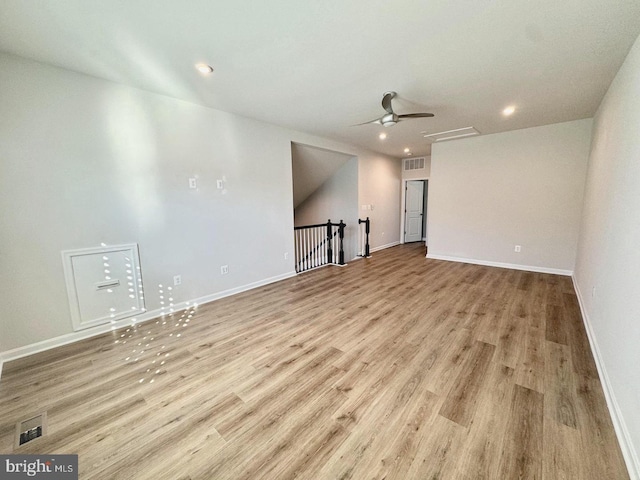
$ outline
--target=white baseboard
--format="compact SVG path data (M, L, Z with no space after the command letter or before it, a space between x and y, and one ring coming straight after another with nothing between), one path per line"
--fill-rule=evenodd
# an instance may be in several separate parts
M169 313L169 309L155 309L133 317L102 325L70 333L0 353L0 380L2 372L3 363L86 339L130 325L145 322ZM179 311L194 305L200 305L266 285L296 276L296 272L290 272L272 277L248 284L176 304L172 307L173 311Z
M577 296L583 320L592 352L600 378L608 408L611 416L612 421L628 471L631 480L640 480L640 463L638 455L634 448L632 441L621 411L618 404L601 355L592 325L591 321L584 304L583 297L575 277L576 276L572 276L573 283Z
M208 303L216 300L230 296L260 287L266 285L294 277L298 274L294 271L272 277L248 284L223 291L198 298L190 302L191 304L195 303L200 304ZM188 307L187 301L182 308Z
M449 261L473 264L487 266L512 269L542 273L554 274L568 276L573 276L573 270L567 270L543 267L497 262L457 257L428 253L425 258Z
M378 251L395 246L401 244L399 243L401 242L397 241L395 242L394 242L376 247L370 249L370 253L372 253Z

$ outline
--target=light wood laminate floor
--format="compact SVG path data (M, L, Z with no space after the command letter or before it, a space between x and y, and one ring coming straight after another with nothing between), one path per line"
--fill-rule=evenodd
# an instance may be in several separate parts
M347 268L329 267L150 322L5 364L0 387L0 452L13 453L15 423L41 411L48 414L48 435L14 450L25 453L78 453L81 479L456 479L628 479L603 395L570 278L566 277L424 259L424 246L412 244L376 252L371 259L354 261Z

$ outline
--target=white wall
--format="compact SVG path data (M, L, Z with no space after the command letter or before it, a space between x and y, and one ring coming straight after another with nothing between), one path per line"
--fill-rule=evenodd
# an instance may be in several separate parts
M353 157L294 210L294 222L296 226L310 225L326 223L329 218L334 224L342 220L346 223L344 242L345 261L347 262L357 256L358 252L359 229L358 220L358 159Z
M182 274L182 285L174 288L175 303L292 272L293 262L284 260L284 252L293 252L290 139L284 130L251 120L44 65L3 55L0 59L0 90L2 97L0 124L0 193L2 264L0 287L3 308L0 352L72 332L60 254L60 250L133 242L139 242L147 309L159 309L158 284L167 284L175 274ZM188 177L198 177L198 190L188 189ZM216 179L226 177L225 191L216 190ZM229 264L229 275L220 276L220 265Z
M623 450L636 478L640 478L638 455L640 450L640 37L636 42L604 98L594 119L593 139L590 156L581 231L574 278L588 326L596 347L596 358L599 362L614 411L614 420L626 441Z
M293 208L291 166L291 141L357 155L366 176L377 177L378 165L392 160L365 150L117 84L0 53L0 270L0 299L3 309L0 326L0 350L6 358L37 348L37 341L50 346L71 339L72 330L60 250L135 242L139 244L147 309L159 309L158 284L168 284L174 275L182 274L182 285L173 289L175 303L232 291L293 274ZM391 196L394 203L397 190L372 192L372 203ZM198 190L188 189L188 177L198 177ZM216 179L226 178L225 190L216 190ZM220 276L220 265L229 264L229 275ZM400 217L398 207L389 221Z
M400 242L401 164L400 160L378 155L361 155L359 159L359 172L358 184L360 212L358 216L362 219L369 217L371 221L370 244L371 251L395 245ZM362 205L370 205L373 210L363 210Z
M576 121L440 143L433 145L429 194L429 257L454 259L481 263L502 265L525 269L569 274L573 272L579 231L592 121L587 119ZM521 253L514 253L515 245L521 245Z

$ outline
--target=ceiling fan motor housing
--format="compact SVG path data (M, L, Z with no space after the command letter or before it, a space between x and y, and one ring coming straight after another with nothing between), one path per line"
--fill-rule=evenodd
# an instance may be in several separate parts
M398 121L398 116L394 113L390 113L388 114L383 116L380 120L381 124L386 127L392 126L396 124Z

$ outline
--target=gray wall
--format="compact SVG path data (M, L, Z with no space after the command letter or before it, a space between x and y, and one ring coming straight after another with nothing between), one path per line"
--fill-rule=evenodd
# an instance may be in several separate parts
M635 44L608 91L594 119L594 126L575 276L576 285L591 334L604 383L609 386L616 425L627 443L622 446L629 463L633 459L636 478L640 478L638 455L640 450L640 38Z
M592 120L582 120L448 142L433 144L429 196L429 256L503 265L569 274L573 271L579 230ZM515 253L514 246L521 245L521 253Z

